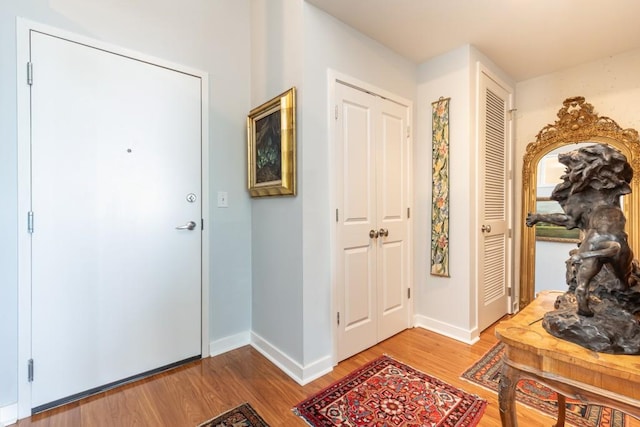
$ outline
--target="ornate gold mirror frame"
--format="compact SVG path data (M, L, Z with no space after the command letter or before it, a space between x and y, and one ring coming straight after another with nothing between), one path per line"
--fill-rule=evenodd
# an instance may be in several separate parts
M536 137L536 141L528 144L523 160L522 215L520 221L522 227L521 240L521 256L519 309L525 308L535 297L535 273L536 243L535 228L526 226L525 221L527 213L536 211L537 181L537 170L539 161L552 150L566 145L590 142L608 144L620 150L627 158L634 171L634 175L631 185L632 193L624 197L623 210L627 221L626 228L629 238L629 243L637 257L638 253L637 245L640 241L640 162L640 141L636 129L622 129L615 121L608 117L599 117L592 105L586 102L584 97L573 97L565 100L557 115L559 119L553 124L549 124L542 128Z

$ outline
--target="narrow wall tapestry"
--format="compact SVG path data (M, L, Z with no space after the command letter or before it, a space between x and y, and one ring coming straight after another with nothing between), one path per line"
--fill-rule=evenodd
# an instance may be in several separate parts
M432 211L431 250L431 275L450 277L449 272L449 104L450 98L442 98L432 103L432 162L433 166L432 183Z

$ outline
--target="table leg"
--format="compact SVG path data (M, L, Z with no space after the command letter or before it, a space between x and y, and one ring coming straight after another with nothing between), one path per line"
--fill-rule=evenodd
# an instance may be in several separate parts
M519 376L519 371L505 363L503 367L500 375L498 396L501 421L503 427L518 427L515 397L516 387Z
M566 400L565 396L559 393L557 393L558 397L557 399L558 411L558 415L556 424L552 427L564 427L565 423L566 409Z

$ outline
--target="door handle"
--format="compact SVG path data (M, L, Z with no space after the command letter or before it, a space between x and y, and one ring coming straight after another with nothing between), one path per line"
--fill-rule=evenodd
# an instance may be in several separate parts
M378 231L372 229L371 231L370 229L369 236L370 238L375 239L373 238L378 238Z
M192 221L190 221L184 225L175 227L178 230L191 230L195 229L196 225L196 222Z
M484 225L481 227L481 231L484 232L490 233L491 231L491 226L489 225Z
M388 229L381 228L379 231L379 235L382 237L386 237L390 234L389 233Z

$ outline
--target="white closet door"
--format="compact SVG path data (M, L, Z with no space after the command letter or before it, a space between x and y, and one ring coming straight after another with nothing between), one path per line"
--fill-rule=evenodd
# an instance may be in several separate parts
M409 263L408 224L409 152L407 132L408 107L393 102L343 84L337 83L336 88L337 117L335 142L337 173L337 220L336 287L338 294L338 360L342 360L371 346L409 327Z
M32 134L32 210L35 218L32 239L32 353L34 364L32 408L45 407L57 401L201 354L201 101L200 78L38 32L31 31L31 59L33 66L33 84L31 88ZM193 220L194 229L175 229Z
M384 340L408 327L409 304L408 287L409 279L408 216L409 149L407 136L408 122L408 111L407 107L385 99L377 98L380 110L378 124L377 191L377 221L379 226L377 272L378 288L378 310L379 316L378 341Z
M480 76L479 129L480 135L480 190L481 210L480 214L481 228L481 251L479 255L478 306L478 316L479 330L482 331L507 313L509 301L508 291L510 272L508 224L509 219L510 193L508 176L509 154L509 123L507 118L510 101L510 92L481 71Z
M336 267L337 289L340 301L338 333L338 359L342 360L377 343L378 314L377 273L377 239L371 236L378 230L376 215L376 160L374 119L378 114L374 104L374 96L341 84L336 84L336 100L339 112L336 134L336 162L338 166L337 187L338 214Z

